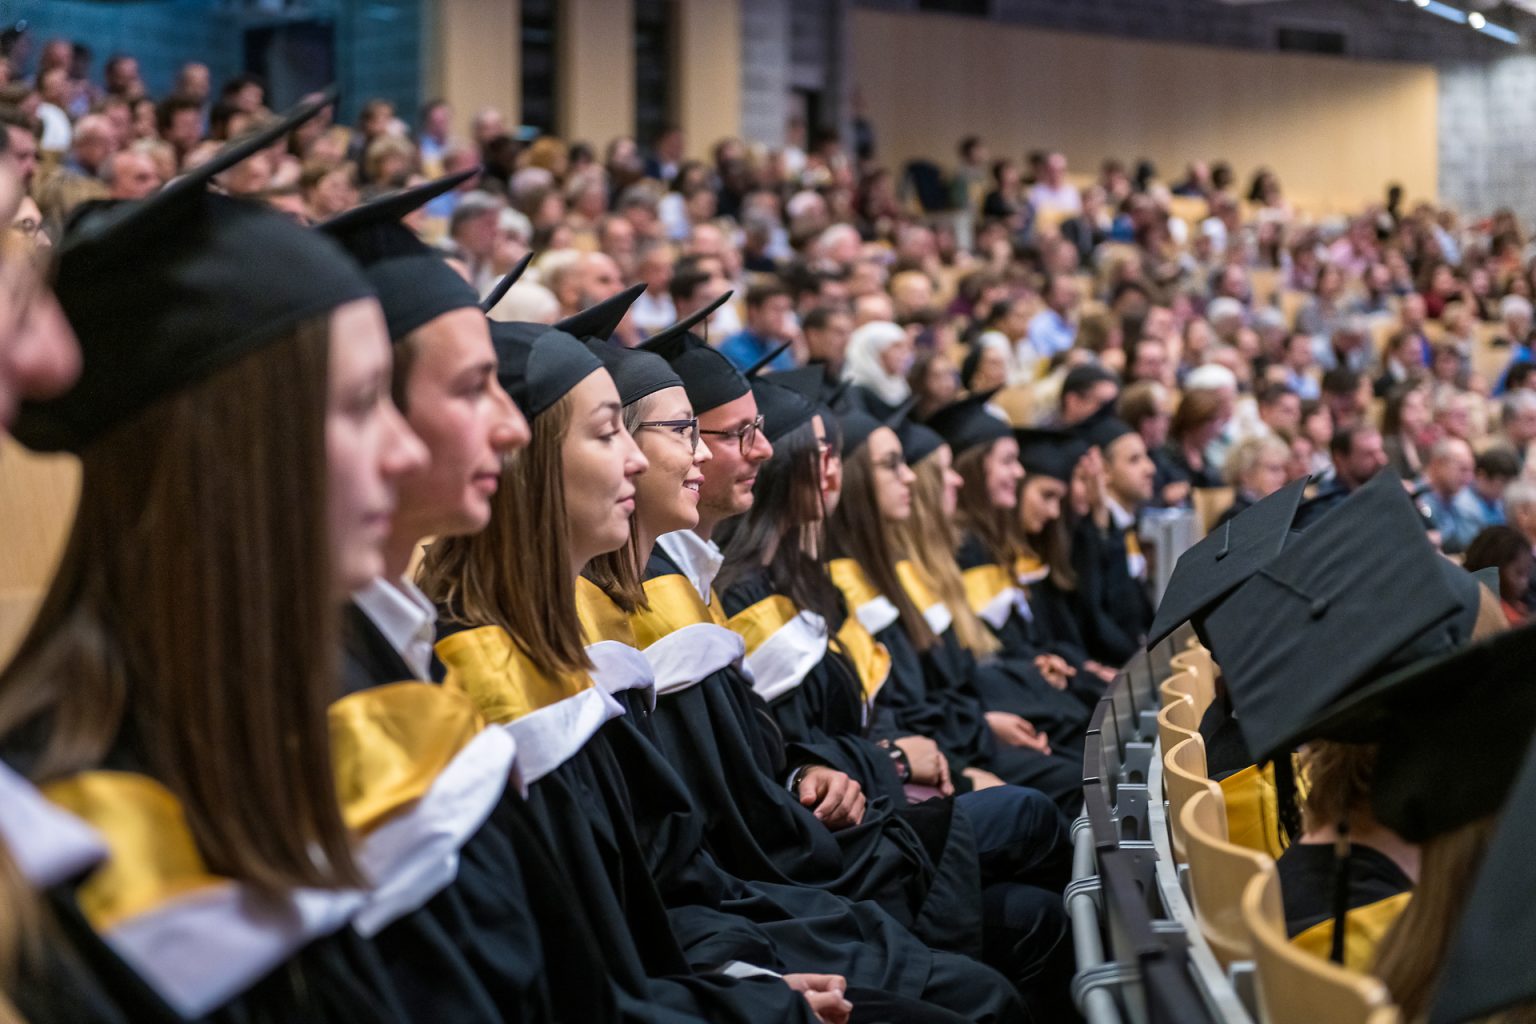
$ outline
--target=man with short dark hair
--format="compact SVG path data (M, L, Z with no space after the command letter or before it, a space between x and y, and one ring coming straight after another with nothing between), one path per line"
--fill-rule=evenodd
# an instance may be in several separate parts
M4 128L7 138L6 154L13 163L21 184L21 190L24 194L30 191L37 168L42 125L19 109L0 109L0 125Z
M1329 445L1333 475L1315 497L1301 505L1296 514L1294 528L1303 529L1340 504L1389 464L1380 431L1369 423L1336 427Z
M853 328L851 315L840 307L816 306L806 314L802 324L802 332L805 343L807 363L822 363L828 380L834 382L840 378L846 350Z
M727 338L718 348L738 369L745 370L766 358L782 345L793 339L792 306L788 291L779 283L753 286L746 295L746 325L740 332ZM769 370L793 369L797 363L790 351L786 350L776 354L768 365Z
M1291 435L1300 427L1302 402L1300 397L1292 387L1283 383L1273 383L1263 387L1256 398L1260 421L1273 432Z
M1088 363L1071 368L1063 380L1059 404L1058 424L1062 426L1073 426L1085 421L1116 400L1119 392L1119 381L1114 373L1096 363Z
M1337 429L1359 424L1368 408L1371 395L1369 379L1348 367L1338 367L1327 372L1322 379L1322 398L1332 414Z
M1471 446L1460 438L1448 437L1437 442L1431 450L1425 473L1426 486L1418 496L1421 512L1425 513L1440 536L1441 550L1448 554L1462 553L1480 528L1477 520L1464 514L1457 500L1473 481L1475 464Z
M193 96L173 95L161 101L156 109L156 124L160 137L175 150L178 166L184 161L188 153L198 145L203 133L201 105Z
M1487 526L1506 524L1504 495L1509 485L1520 476L1521 463L1513 449L1503 444L1493 444L1475 457L1472 483L1455 498L1456 512L1477 525L1473 536Z

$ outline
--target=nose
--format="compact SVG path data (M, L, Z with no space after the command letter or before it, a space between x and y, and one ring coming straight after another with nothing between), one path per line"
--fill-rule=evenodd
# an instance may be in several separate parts
M649 467L648 460L641 450L631 434L621 429L619 435L626 448L624 452L624 474L627 479L633 479L646 472Z
M531 442L531 429L526 418L510 396L496 383L495 388L500 408L500 415L492 431L491 442L494 449L500 453L506 453L524 448Z
M55 396L69 388L78 377L81 367L81 354L72 330L52 298L36 305L26 320L19 325L6 352L3 340L0 340L0 362L14 382L14 388L23 399L44 400Z
M429 452L392 403L385 403L387 407L383 414L385 418L384 438L380 454L380 472L388 479L394 480L406 475L419 472L429 464Z

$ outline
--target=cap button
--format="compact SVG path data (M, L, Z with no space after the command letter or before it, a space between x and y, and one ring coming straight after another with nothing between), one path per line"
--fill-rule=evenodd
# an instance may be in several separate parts
M1215 560L1219 561L1224 559L1229 554L1230 550L1229 548L1224 548L1216 553Z
M1329 607L1329 602L1327 598L1317 598L1310 604L1310 614L1313 619L1318 619L1324 616Z

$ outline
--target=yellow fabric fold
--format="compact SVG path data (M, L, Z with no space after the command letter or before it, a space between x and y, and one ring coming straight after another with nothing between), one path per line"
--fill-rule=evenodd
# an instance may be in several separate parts
M971 610L978 615L992 603L998 596L1011 589L1016 589L1016 585L1002 566L994 564L987 564L964 570L963 575L967 603Z
M468 694L429 683L403 682L354 693L334 703L327 713L337 791L348 827L365 833L424 795L447 766L483 727L483 722Z
M798 609L787 596L774 594L760 601L728 619L726 625L743 638L747 656L753 654L765 642L798 615Z
M1376 951L1382 938L1406 908L1412 897L1412 892L1403 892L1379 901L1349 910L1346 917L1345 956L1344 967L1357 972L1368 973L1375 959ZM1321 959L1330 959L1335 922L1330 918L1296 935L1291 941L1293 945Z
M166 787L146 776L126 772L91 771L43 786L43 794L51 801L88 823L99 832L111 853L78 890L77 899L82 912L95 930L102 932L188 892L229 881L210 872L199 852L179 800Z
M467 694L488 723L504 724L590 688L594 684L584 673L559 679L548 676L521 652L502 628L494 626L485 626L449 635L437 643L436 652L448 671L443 686Z
M941 599L934 593L931 582L926 572L913 561L905 559L897 562L895 568L898 579L908 597L921 612L941 603Z
M631 647L638 647L634 631L628 615L595 584L583 577L578 577L576 584L576 598L577 610L587 645L606 640L619 642Z
M891 667L891 657L887 648L874 637L860 622L856 616L849 614L845 619L836 636L843 650L855 667L866 703L873 703L876 695L888 678Z
M1049 567L1035 555L1020 555L1015 560L1013 568L1015 576L1020 584L1028 585L1040 582L1049 576Z
M1278 823L1278 801L1272 765L1266 764L1262 767L1250 766L1219 781L1226 805L1229 839L1233 843L1277 859L1284 850Z
M834 583L842 593L850 609L856 612L860 608L883 595L870 581L859 564L852 558L841 558L832 560L829 564L829 572Z
M681 574L670 573L647 580L643 584L649 607L635 611L629 618L637 645L643 650L656 641L685 626L701 623L724 625L715 611L705 604L692 584Z

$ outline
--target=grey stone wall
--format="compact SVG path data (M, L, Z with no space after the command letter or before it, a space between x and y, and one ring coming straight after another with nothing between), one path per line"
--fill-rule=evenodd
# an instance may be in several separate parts
M1536 226L1536 101L1536 55L1518 53L1490 63L1458 62L1440 66L1438 138L1441 198L1468 213L1482 216L1501 206L1513 209L1528 227Z
M790 108L792 59L791 42L792 5L790 0L742 0L742 132L747 139L777 146L783 143L785 125Z

